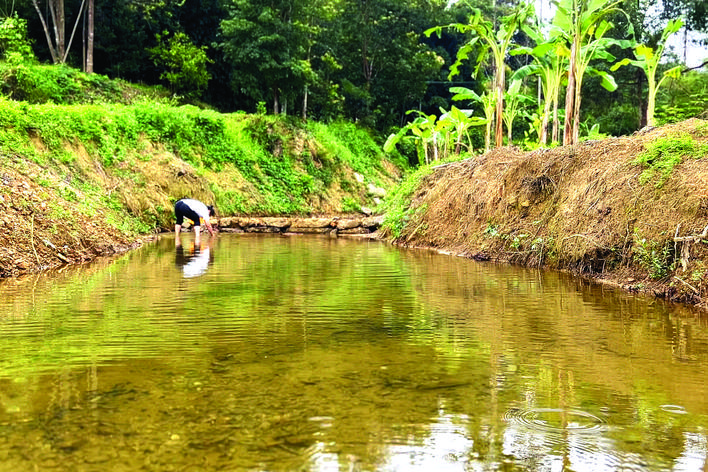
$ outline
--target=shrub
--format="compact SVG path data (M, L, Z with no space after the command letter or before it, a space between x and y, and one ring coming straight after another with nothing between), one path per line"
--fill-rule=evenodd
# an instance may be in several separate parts
M207 64L213 62L207 56L205 46L199 47L194 45L188 36L183 33L176 33L165 42L162 35L155 35L159 45L148 50L156 66L164 68L160 78L167 81L173 93L186 94L193 97L198 97L206 88L211 76L207 69Z
M27 20L20 18L16 14L9 16L0 21L0 52L2 52L2 57L7 63L15 65L26 62L32 62L36 61L27 33Z

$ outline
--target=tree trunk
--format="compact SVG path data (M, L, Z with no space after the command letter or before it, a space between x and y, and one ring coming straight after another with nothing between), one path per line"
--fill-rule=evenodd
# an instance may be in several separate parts
M656 91L657 93L656 87L653 81L649 79L648 84L648 94L646 112L645 119L646 121L645 126L653 127L655 124L654 115L655 109Z
M49 6L50 12L52 16L54 24L55 42L57 50L57 56L61 58L61 62L64 63L66 55L65 28L65 17L64 0L49 0Z
M57 55L57 50L50 34L48 26L46 20L39 7L37 0L32 0L32 3L38 15L44 31L47 43L52 59L53 63L59 63L59 57L61 57Z
M496 72L496 112L495 147L501 147L503 144L503 125L504 95L505 77L504 64L501 64Z
M279 105L278 88L274 86L273 92L274 96L273 107L273 114L278 116L279 112Z
M574 117L576 93L577 55L578 44L579 39L576 35L571 46L571 51L568 74L568 80L566 92L565 111L565 117L564 130L563 145L570 145L574 144L573 137Z
M548 96L543 96L542 80L539 76L537 84L537 97L538 103L542 103L542 99L544 103L541 126L539 136L539 144L546 147L548 139L548 130L552 99ZM550 83L547 87L550 88Z
M83 14L83 10L86 0L82 1L72 33L68 45L66 41L66 21L64 0L47 0L47 9L52 22L53 37L50 31L48 23L38 4L37 0L32 0L32 3L38 15L44 31L48 47L54 64L62 64L66 63L70 47L74 37L74 34ZM91 71L93 67L93 22L94 0L89 0L89 20L88 47L86 54L90 56ZM88 60L85 61L84 66L85 71Z
M486 123L485 140L485 152L486 152L490 151L491 147L491 125L492 127L491 116L490 118Z
M581 91L581 81L576 78L576 88L575 93L573 113L572 144L577 144L579 140L580 109L582 96Z
M546 146L548 143L548 132L551 110L551 103L552 101L550 97L546 97L544 102L544 106L540 131L539 142L542 146Z
M88 18L87 34L87 47L85 61L85 72L91 74L89 73L93 73L93 60L94 38L94 22L95 0L88 0L88 10L87 14Z
M551 142L555 143L559 142L559 131L560 125L558 117L558 96L554 97L553 108L553 122ZM557 88L557 95L559 91Z
M637 68L636 75L637 80L636 84L636 92L638 100L638 107L639 129L644 128L647 124L646 104L644 103L643 92L643 78L645 77L645 73L641 69Z

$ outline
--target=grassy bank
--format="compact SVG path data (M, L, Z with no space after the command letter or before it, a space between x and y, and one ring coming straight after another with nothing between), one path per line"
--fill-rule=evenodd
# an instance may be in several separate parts
M223 114L189 105L178 105L152 91L148 95L126 86L99 82L108 95L99 96L101 103L83 104L60 98L30 102L0 98L0 226L7 230L0 241L0 277L72 261L86 260L129 243L137 236L173 226L173 203L186 195L215 205L220 216L247 215L273 216L354 213L368 208L375 212L381 203L380 189L392 189L405 170L405 161L385 159L376 141L365 130L348 123L321 124L265 115ZM73 71L66 80L74 84L82 75ZM86 97L92 94L84 90L67 95ZM62 89L72 91L75 84Z
M513 148L499 148L481 157L421 169L409 177L389 200L384 228L387 236L401 244L439 248L474 258L571 271L617 284L629 290L645 291L674 300L702 305L708 300L708 192L708 121L693 119L688 121L649 130L626 137L587 142L574 146L525 153Z

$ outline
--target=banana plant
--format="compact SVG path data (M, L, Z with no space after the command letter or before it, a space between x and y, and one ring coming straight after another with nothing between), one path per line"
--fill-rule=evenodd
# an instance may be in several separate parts
M440 118L440 122L444 123L444 127L449 130L448 133L455 139L455 147L454 151L455 155L460 155L463 143L465 137L468 143L472 143L468 131L470 127L482 124L486 124L487 120L479 117L472 117L472 110L467 109L463 110L459 109L453 105L448 113L441 108L442 114ZM468 145L468 150L472 149Z
M463 87L451 87L450 92L455 94L451 99L455 101L467 100L476 102L481 104L484 112L485 118L476 118L474 125L480 125L484 124L486 126L485 133L485 152L489 151L491 147L491 129L496 107L496 95L487 91L480 95L470 89Z
M514 79L511 83L506 93L506 100L504 106L504 120L507 130L507 144L512 145L512 135L513 123L516 118L521 112L521 104L525 102L530 102L534 99L522 93L521 89L522 81L518 79Z
M613 77L606 72L589 68L590 61L597 59L613 62L616 58L607 50L610 46L617 45L623 48L631 47L633 42L625 40L616 40L604 36L615 26L604 18L611 15L624 14L627 19L629 33L633 35L631 22L625 12L617 6L621 1L601 0L560 0L556 5L557 9L552 24L555 33L564 38L570 45L570 55L568 69L568 79L566 93L563 145L576 144L579 137L581 93L583 78L587 71L602 78L602 86L611 91L617 87Z
M464 61L468 60L471 54L477 54L475 73L478 73L480 65L485 62L487 55L491 52L494 65L494 86L496 126L495 131L495 143L497 147L502 146L503 142L503 107L506 84L505 73L506 66L505 59L511 44L514 35L520 27L533 12L533 4L529 3L518 8L510 15L503 17L496 29L493 23L483 18L480 10L476 9L467 24L456 23L444 27L440 26L428 29L425 33L428 37L434 33L441 37L442 28L452 28L461 33L470 33L474 36L458 51L455 63L451 66L450 79L459 73L459 68Z
M462 110L452 105L450 112L440 108L441 116L429 115L416 110L412 110L407 113L417 113L418 117L395 133L389 136L384 145L384 152L391 152L397 143L412 133L420 160L426 163L448 157L451 145L454 141L454 154L459 155L462 149L465 138L468 143L472 142L467 131L470 127L485 123L484 119L471 116L472 110Z
M623 59L612 66L611 71L616 71L619 67L630 64L642 69L647 77L648 89L646 116L648 126L655 126L654 118L656 97L659 88L667 78L680 78L682 66L677 66L669 69L664 72L657 84L656 77L656 73L668 39L671 36L680 30L684 23L682 19L678 19L670 20L664 29L655 49L643 44L636 45L634 49L635 61L628 58Z
M540 120L538 132L539 146L546 146L548 142L548 129L552 118L552 125L551 142L558 142L560 123L558 118L559 98L562 83L567 74L567 68L570 51L563 40L556 35L545 36L543 30L538 26L525 25L523 31L537 44L533 47L520 47L510 52L511 55L520 55L525 54L532 57L533 62L518 69L512 77L512 81L526 78L533 75L539 78L542 94L541 101L539 105L540 115Z
M396 133L389 136L384 144L384 152L391 152L397 143L401 141L405 136L411 133L415 142L418 154L426 164L439 159L439 146L442 141L443 134L441 132L445 124L438 122L437 116L433 114L429 115L417 110L410 110L406 114L417 113L419 116L402 128Z

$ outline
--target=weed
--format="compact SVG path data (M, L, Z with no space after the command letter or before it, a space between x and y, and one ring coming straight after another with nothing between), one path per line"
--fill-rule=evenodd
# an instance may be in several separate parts
M699 137L704 137L702 138L708 137L708 123L703 122L705 123L700 123L697 127L696 125L695 134Z
M691 274L691 281L696 282L700 282L703 278L707 271L703 270L693 270Z
M499 236L499 226L495 225L490 222L488 222L486 227L483 232L484 235L492 237L496 237Z
M361 209L361 205L354 199L350 197L345 197L342 202L342 211L346 213L352 212L359 212Z
M523 241L529 236L526 234L519 234L513 238L510 244L510 247L514 250L518 251L522 247Z
M652 179L658 174L658 180L655 184L656 188L661 188L670 176L674 168L682 162L684 157L688 157L699 158L708 156L708 145L697 143L688 133L683 133L678 135L663 137L658 139L647 147L647 149L638 156L634 163L647 167L640 176L640 183L644 184Z
M633 247L635 262L645 269L650 277L655 280L661 279L667 276L675 267L675 263L670 242L661 243L654 241L649 241L641 236L638 231L635 230L634 246Z
M391 234L394 238L399 238L402 234L406 226L416 213L416 209L411 206L411 198L414 193L421 185L422 180L432 172L432 166L428 165L421 167L415 172L409 176L397 187L389 199L384 203L383 207L385 211L385 218L382 224L382 230L387 233Z

